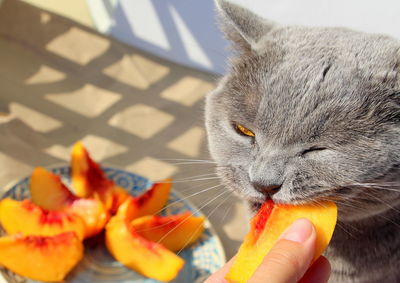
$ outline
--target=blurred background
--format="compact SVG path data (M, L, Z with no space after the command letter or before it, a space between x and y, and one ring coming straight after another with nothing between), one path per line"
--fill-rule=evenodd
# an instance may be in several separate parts
M102 33L108 35L132 46L137 47L177 63L218 74L224 73L226 66L226 60L229 55L228 44L224 39L216 23L215 6L213 0L137 0L133 1L125 0L63 0L59 1L49 0L23 0L26 2L67 17L86 26L93 28ZM342 26L368 32L383 33L400 38L400 20L398 16L400 9L400 2L396 0L369 1L361 0L348 1L344 0L331 1L327 0L304 0L300 1L290 0L230 0L246 7L259 15L283 24L292 24L312 26Z
M29 174L35 166L48 166L68 162L70 149L75 141L82 140L96 161L132 171L154 180L172 176L177 182L173 187L190 198L209 217L222 241L228 257L233 255L246 232L247 212L241 201L234 196L218 197L224 189L213 174L214 166L209 160L203 123L204 95L215 87L216 81L225 70L230 51L216 23L215 8L213 0L24 0L0 0L0 188L7 188L8 183ZM366 1L275 0L235 0L255 12L283 24L345 26L370 32L380 32L400 38L400 2L396 0Z

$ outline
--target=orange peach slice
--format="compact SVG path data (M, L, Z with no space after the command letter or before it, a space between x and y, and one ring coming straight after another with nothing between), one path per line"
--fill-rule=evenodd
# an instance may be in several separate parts
M109 214L106 210L102 202L96 199L88 199L80 198L71 203L71 206L65 210L76 214L80 216L83 220L85 224L85 238L91 237L98 234L102 231L106 224L109 219Z
M114 258L127 267L147 277L166 282L175 278L178 274L184 264L184 260L179 257L174 253L170 251L161 245L147 240L139 235L124 219L123 219L114 215L106 226L105 240L107 248Z
M113 186L113 182L106 177L104 173L100 167L97 163L93 161L86 149L81 142L77 142L73 147L72 151L71 166L71 177L75 193L77 196L86 198L92 196L95 192L100 194L102 197L106 198L107 192L109 188Z
M202 234L204 230L204 217L195 217L189 212L176 215L163 216L149 215L134 219L131 223L131 227L141 236L150 241L156 242L161 244L172 251L179 251L195 242Z
M251 221L250 231L246 236L241 246L234 262L231 268L225 278L230 282L241 283L249 280L266 255L281 235L291 223L300 218L307 218L314 224L317 234L317 241L314 256L315 261L327 247L333 234L337 219L337 208L334 202L325 202L318 205L293 205L275 204L271 201L267 201L261 208Z
M77 199L70 191L61 181L60 177L48 171L42 167L38 167L33 170L30 180L29 188L31 195L32 202L36 204L42 208L46 210L61 210L68 207L70 203Z
M8 198L6 198L0 202L0 222L4 229L9 234L21 233L25 235L53 236L64 232L71 231L75 232L79 239L83 239L86 227L84 222L81 217L74 213L65 211L51 211L45 210L34 204L29 200L18 201Z
M112 204L110 210L111 214L115 214L118 210L119 206L126 200L130 197L130 194L123 188L118 186L114 186L113 189L113 199Z
M18 274L29 278L33 280L49 282L61 282L67 274L83 257L83 245L74 232L68 232L49 237L47 236L23 236L19 234L10 236L0 237L0 264Z
M72 194L70 190L62 183L60 177L40 167L33 170L30 182L30 190L32 201L37 205L46 210L57 211L64 211L76 213L78 215L83 219L86 225L85 238L98 234L104 227L109 217L108 213L100 200L93 198L79 198Z
M120 204L129 196L128 192L122 188L115 185L113 181L109 180L99 165L91 157L81 142L77 142L73 147L72 151L71 166L71 177L74 190L77 196L86 198L94 196L102 201L108 211L115 213Z
M116 215L121 218L125 219L129 221L142 216L147 215L151 215L156 214L163 208L166 203L168 199L171 188L171 179L167 179L163 181L154 184L151 188L141 195L136 197L130 197L120 206Z

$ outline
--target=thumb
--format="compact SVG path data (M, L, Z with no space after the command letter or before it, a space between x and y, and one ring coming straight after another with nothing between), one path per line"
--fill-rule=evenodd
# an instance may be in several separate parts
M303 218L297 220L283 233L281 237L270 251L265 257L263 261L251 278L248 283L256 283L263 282L276 283L294 283L299 281L303 276L309 267L314 254L316 237L315 228L309 220Z

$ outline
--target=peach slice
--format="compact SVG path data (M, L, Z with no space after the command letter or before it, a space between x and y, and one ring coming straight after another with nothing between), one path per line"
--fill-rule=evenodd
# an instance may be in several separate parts
M24 235L53 236L64 232L71 231L75 232L79 239L83 239L86 227L84 221L76 213L65 211L53 211L45 210L34 204L29 200L17 201L9 198L5 198L0 203L0 222L6 232L10 234L22 233Z
M112 204L110 210L111 214L115 214L117 211L120 205L131 196L124 188L118 186L114 186L113 189L113 199Z
M261 263L263 259L281 235L291 223L300 218L307 218L314 224L317 234L317 241L314 256L315 261L327 247L333 234L337 219L337 208L334 202L326 202L315 205L293 205L275 204L271 201L267 201L253 218L250 225L250 231L246 236L241 246L234 262L231 268L225 278L230 282L240 283L248 281L257 268Z
M202 234L204 230L204 217L195 217L189 212L180 214L164 216L149 215L134 219L131 223L131 227L141 236L150 241L156 242L161 244L172 251L179 251L195 242Z
M107 248L114 258L127 267L147 277L166 282L175 278L184 265L184 260L179 257L174 253L170 251L161 245L154 242L149 241L142 237L131 227L127 221L114 215L106 226L105 240Z
M33 280L49 282L61 282L67 274L83 257L83 245L74 232L67 232L53 236L23 236L20 234L9 236L0 237L0 264L18 274L29 278Z
M95 197L100 199L108 210L114 214L121 203L129 196L128 192L122 188L115 185L113 181L109 180L99 165L91 157L81 142L76 142L72 149L71 168L71 177L74 189L77 196L85 198L91 197Z
M141 195L136 197L130 197L120 206L116 215L121 218L125 219L129 221L142 216L147 215L151 215L156 214L163 208L166 203L168 199L171 188L171 179L167 179L161 182L153 184L151 188Z
M46 210L57 211L66 211L75 213L83 219L86 225L85 238L98 234L104 227L109 217L108 213L100 200L93 198L77 198L62 182L60 177L48 171L41 167L37 167L33 171L30 182L30 190L32 201L37 205Z
M91 237L98 234L102 231L106 224L109 219L109 214L106 210L102 202L96 199L87 199L81 198L74 201L69 208L66 209L66 211L69 211L78 215L82 218L85 224L85 238Z
M73 195L67 187L61 181L60 177L48 171L42 167L38 167L33 170L30 180L29 188L31 196L32 202L46 210L61 210L67 208L71 202L75 201L77 197Z
M72 151L71 166L71 177L75 193L77 196L86 198L91 196L95 193L99 194L102 200L107 201L112 201L111 196L110 188L114 186L114 183L106 177L104 173L98 164L94 161L92 159L86 149L80 141L74 144Z

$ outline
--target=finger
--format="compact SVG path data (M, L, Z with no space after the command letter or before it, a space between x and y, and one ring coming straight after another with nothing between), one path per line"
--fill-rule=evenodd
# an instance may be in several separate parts
M313 257L315 248L316 234L315 228L309 220L303 218L297 220L288 228L270 251L265 257L263 261L249 281L249 282L254 283L268 282L271 283L293 283L297 282L302 278L309 266Z
M228 272L232 265L234 261L235 257L233 257L220 269L209 277L204 283L225 283L229 282L225 279L224 278L225 276Z
M303 277L299 282L300 283L327 283L331 272L331 267L329 262L324 256L320 256L312 265L307 271Z

